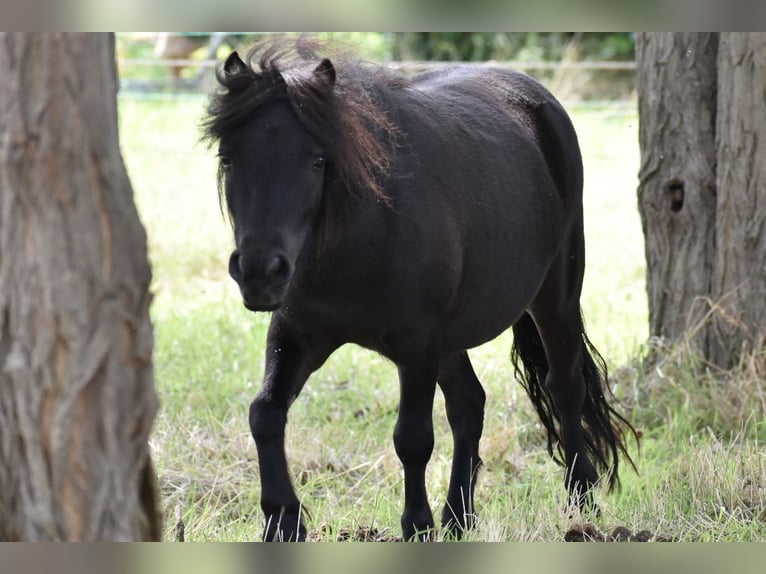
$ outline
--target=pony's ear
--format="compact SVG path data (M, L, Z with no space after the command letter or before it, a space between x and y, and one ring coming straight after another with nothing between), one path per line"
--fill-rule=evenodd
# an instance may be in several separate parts
M315 68L313 73L316 78L330 85L335 84L336 74L334 66L328 58L324 58L316 68Z
M242 73L247 71L247 66L242 60L238 54L237 51L233 51L228 57L224 63L223 70L226 75L233 75Z

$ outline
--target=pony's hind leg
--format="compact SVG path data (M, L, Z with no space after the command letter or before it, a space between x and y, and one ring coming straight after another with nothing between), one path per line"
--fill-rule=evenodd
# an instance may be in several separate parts
M579 300L582 286L584 250L582 232L580 228L575 231L569 250L563 250L557 261L553 264L529 310L514 326L514 357L522 361L522 378L526 389L548 432L549 451L553 454L555 444L559 455L556 459L566 466L566 484L574 500L583 508L592 504L591 489L601 474L606 474L610 488L618 483L618 455L620 451L632 465L624 441L625 430L636 435L633 427L607 403L606 396L610 394L603 361L590 343L584 331Z
M441 361L439 366L438 383L444 395L447 415L452 432L454 445L451 475L446 502L441 515L441 524L446 531L457 538L461 537L464 531L473 527L475 523L474 492L477 475L482 463L479 454L479 443L483 428L485 393L474 371L467 353L464 351Z
M593 507L591 489L598 479L598 474L589 456L582 421L588 391L583 373L583 344L581 323L578 305L576 313L563 312L555 313L541 312L535 315L548 363L548 371L544 379L545 391L550 397L553 415L559 422L558 436L566 470L565 481L573 501L583 508Z

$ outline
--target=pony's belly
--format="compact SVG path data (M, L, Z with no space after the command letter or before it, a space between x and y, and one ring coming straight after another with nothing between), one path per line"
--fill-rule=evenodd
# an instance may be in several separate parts
M502 266L497 264L494 268L494 276L488 274L478 274L473 277L484 277L483 280L464 281L459 295L443 324L441 342L445 351L452 352L476 347L494 339L518 321L534 299L546 274L549 256L541 259L539 265L529 266L521 273L522 265Z
M524 314L525 308L504 309L491 315L484 313L480 313L472 317L467 316L456 318L445 327L442 339L442 349L445 355L479 346L496 338L515 323Z

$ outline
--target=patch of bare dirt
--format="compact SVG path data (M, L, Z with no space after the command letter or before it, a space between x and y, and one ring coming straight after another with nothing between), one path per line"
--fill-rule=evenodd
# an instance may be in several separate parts
M672 542L673 538L652 532L646 529L635 532L623 526L618 526L610 533L600 531L595 525L588 523L573 525L564 535L564 541L569 542ZM334 540L344 542L401 542L402 538L385 531L381 531L373 527L360 526L354 529L344 528L335 533L329 525L324 525L319 528L310 532L307 537L307 541L323 541Z
M377 528L361 526L354 529L344 528L340 529L336 535L328 525L324 525L318 529L307 534L307 541L322 541L335 540L341 542L401 542L402 538L391 534L385 531L379 531Z
M641 530L635 533L623 526L618 526L610 533L606 533L601 531L592 524L579 524L571 527L564 535L564 541L569 542L670 542L673 540L666 536L652 532L648 530Z

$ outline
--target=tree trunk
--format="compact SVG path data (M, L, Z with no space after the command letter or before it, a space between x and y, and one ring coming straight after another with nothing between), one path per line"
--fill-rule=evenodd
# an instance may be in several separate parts
M716 115L716 73L717 33L643 33L638 36L636 46L641 159L638 194L645 243L650 325L650 336L675 340L699 323L707 309L703 301L709 294L715 247L716 167L715 131ZM701 352L706 348L706 333L703 328L691 339Z
M139 220L118 143L114 38L106 34L1 34L0 39L0 315L0 540L158 540L161 534L155 478L147 441L157 407L152 368L153 333L149 315L151 273L147 258L145 232Z
M721 33L718 61L717 181L718 197L716 207L716 258L713 271L711 297L717 307L710 330L708 357L713 363L725 367L734 367L739 358L764 347L766 336L766 91L766 33Z
M766 337L766 107L763 95L766 82L766 33L646 33L638 35L637 51L641 163L638 196L646 242L647 272L651 335L675 340L688 335L699 354L711 364L727 369L735 366L742 357L763 348Z

